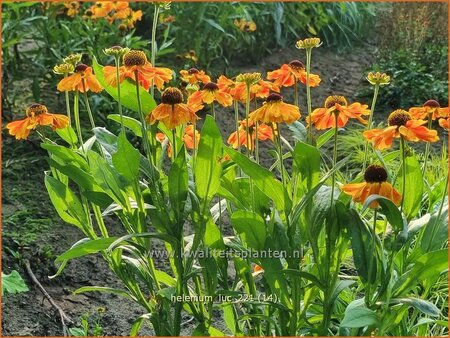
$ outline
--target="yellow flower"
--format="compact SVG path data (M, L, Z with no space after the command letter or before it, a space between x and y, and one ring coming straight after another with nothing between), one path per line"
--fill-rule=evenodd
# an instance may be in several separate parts
M373 72L369 72L367 78L370 84L375 85L380 85L380 86L384 85L388 85L390 82L390 76L386 75L388 74L378 72L374 73Z
M318 47L321 45L321 41L320 38L305 38L307 39L299 40L296 43L296 48L299 49L310 49Z
M267 98L263 106L249 114L250 121L254 122L259 121L265 123L286 123L290 124L297 120L301 117L300 111L298 107L294 105L288 104L283 102L283 98L280 94L272 93Z

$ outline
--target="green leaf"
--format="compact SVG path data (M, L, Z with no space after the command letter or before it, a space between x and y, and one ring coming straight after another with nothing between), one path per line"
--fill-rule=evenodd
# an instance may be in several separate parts
M15 294L29 291L29 289L20 275L16 270L14 270L9 274L4 274L2 271L2 296L5 294Z
M340 325L341 327L358 328L369 326L374 326L378 325L379 321L377 315L374 311L369 309L359 300L354 301L348 305L345 311L344 317Z
M56 133L67 143L73 146L77 144L78 143L78 139L76 134L72 127L68 126L66 128L60 129L56 129Z
M264 250L265 246L266 234L266 228L265 223L261 216L249 211L238 210L232 214L231 219L231 223L233 227L241 237L248 247L255 250L260 251Z
M81 287L74 291L73 292L74 295L87 292L99 292L110 293L118 295L124 297L133 299L133 295L132 297L128 292L121 290L109 287L93 286L84 286L86 287Z
M112 162L118 173L125 177L129 182L139 182L140 152L133 147L127 139L125 133L120 133L117 142L118 151L112 155Z
M130 332L130 336L133 337L137 336L138 335L141 328L141 327L145 321L149 320L151 316L151 314L144 314L136 319L133 324Z
M124 126L130 130L138 137L142 137L142 135L141 122L131 117L125 116L123 116L123 118ZM107 118L116 122L121 123L121 118L119 114L108 114Z
M186 158L186 153L184 145L179 152L175 160L172 164L169 173L168 181L169 193L169 198L173 209L176 215L178 220L180 220L183 213L187 198L188 194L188 172Z
M41 147L49 151L53 155L62 160L63 163L70 163L75 164L81 168L85 171L89 171L88 165L85 159L80 155L73 150L59 145L46 143L41 143Z
M428 279L434 279L446 270L448 269L448 250L446 249L426 253L415 260L411 268L398 278L393 288L393 296L396 297L404 295L427 280Z
M76 226L82 230L87 223L87 218L82 205L78 198L70 189L70 188L53 177L46 175L45 178L45 184L50 198L58 214L63 221Z
M438 218L438 213L434 213L431 217L427 225L425 225L421 233L420 242L420 247L424 253L430 252L432 251L441 249L448 240L448 203L443 208L441 215Z
M125 79L120 86L121 94L121 102L123 106L132 110L136 112L140 112L139 111L138 103L136 93L136 86L134 82L129 79ZM98 63L96 58L94 56L93 63L93 67L96 77L99 82L110 95L118 102L118 93L117 89L111 86L106 83L103 71L103 67ZM151 95L143 88L139 86L139 91L140 95L142 110L144 114L148 114L150 112L156 107L156 103Z
M55 262L63 262L72 259L77 258L102 251L108 249L109 246L117 240L117 237L112 237L108 238L102 238L94 240L88 239L84 241L80 241L79 244L74 246L56 258Z
M324 144L334 136L335 132L335 128L333 128L329 130L322 134L318 137L316 145L317 145L317 148L321 148Z
M362 221L358 213L354 209L345 214L348 215L348 219L346 223L349 231L351 240L354 264L359 276L360 276L363 281L368 281L369 273L368 267L371 266L375 268L377 265L376 255L370 250L372 241L372 234L367 227ZM373 282L376 276L376 273L372 273L370 282ZM369 263L372 259L372 264Z
M295 146L294 151L294 157L295 167L301 175L302 181L308 192L319 182L321 157L320 153L316 148L308 144L302 142L298 142Z
M228 153L235 163L239 165L244 172L251 178L256 186L268 197L273 200L278 210L282 211L290 208L290 202L287 196L285 189L280 181L275 178L273 173L256 163L252 161L242 154L230 148L225 147L225 151Z
M439 317L441 314L440 310L436 307L436 305L428 301L416 298L410 297L406 298L397 298L391 299L391 304L406 304L411 306L417 309L423 313L434 317Z
M406 157L405 164L406 162L406 177L405 190L403 194L403 212L407 217L408 221L409 220L416 216L420 210L421 203L423 191L423 180L421 167L417 157L413 155L413 156ZM403 166L402 166L397 182L399 182L401 188L403 179L404 176L403 171ZM400 190L401 194L403 192Z
M194 171L195 171L196 187L196 191L199 198L203 200L205 204L216 194L220 186L220 179L222 171L222 165L220 161L222 154L222 138L219 130L214 120L211 116L207 116L201 134Z
M398 231L403 231L406 226L406 219L404 221L401 213L396 205L392 201L385 197L378 195L372 195L368 197L363 206L362 212L369 207L372 202L377 201L382 209L383 213L393 228Z

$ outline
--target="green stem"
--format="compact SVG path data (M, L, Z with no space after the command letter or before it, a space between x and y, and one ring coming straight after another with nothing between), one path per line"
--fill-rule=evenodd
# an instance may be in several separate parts
M250 141L249 124L250 102L250 85L248 82L246 85L246 107L245 111L246 115L246 141L247 139L246 146L247 144L246 151L247 157L250 158L250 145L251 139Z
M69 121L69 127L71 127L72 121L71 116L70 101L69 96L69 92L67 91L65 91L65 96L66 110ZM75 143L72 137L72 133L70 131L69 133L69 137L71 142L71 146L72 148L75 147ZM67 73L64 77L65 78L67 77Z
M258 122L255 122L255 155L256 163L260 164L259 163L259 147L258 130Z
M86 89L85 83L85 79L82 79L83 92L84 100L88 114L90 121L91 124L91 128L93 129L95 128L95 124L89 102Z
M372 128L373 117L376 103L379 90L379 84L376 84L374 89L374 93L372 101L370 114L368 124L366 130L368 130ZM369 147L369 143L366 139L365 144L364 157L363 168L362 172L365 172L367 164Z
M295 79L294 86L294 102L295 106L299 107L299 100L298 87L298 83L297 79ZM308 74L307 76L309 76Z
M406 178L406 161L405 142L403 136L401 136L400 139L400 149L402 160L402 199L400 207L400 210L403 210L403 207L405 198Z
M427 142L426 145L424 158L424 162L422 171L422 175L424 176L426 172L430 148L430 142ZM428 129L431 129L432 123L432 114L428 114Z
M152 25L151 46L151 63L153 67L155 67L156 59L156 37L157 25L159 14L159 4L155 2L154 9L154 13ZM151 91L150 93L153 98L154 94L154 86L153 83L150 90Z
M116 73L117 90L118 96L118 109L121 121L121 129L123 133L125 132L124 125L123 114L121 100L121 91L120 74L119 70L120 66L120 57L118 56L115 57Z
M309 119L311 117L312 107L311 97L310 86L310 80L309 82L310 77L311 59L312 49L308 48L310 49L306 49L306 73L307 71L306 78L306 82L307 102L308 115ZM312 144L312 123L308 123L308 142Z
M211 104L212 115L214 119L216 119L215 108L215 103L214 100Z
M173 149L172 162L174 162L176 157L178 153L177 152L176 133L176 129L174 128L172 129Z
M367 291L365 294L365 302L368 307L372 306L371 305L372 297L372 287L371 282L373 274L373 261L371 258L368 263L368 276L367 287ZM377 210L375 207L374 211L373 222L373 227L372 240L370 244L371 248L370 252L375 253L376 252L375 247L376 229L377 214Z
M234 106L235 118L236 130L238 143L238 147L237 149L239 153L240 151L240 141L239 124L239 112L238 101L236 100L233 101Z
M338 113L334 111L335 119L335 127L334 140L333 159L333 169L336 165L337 161L337 150L338 130ZM331 204L333 204L334 200L334 194L336 175L336 171L333 171L332 177L331 196Z
M144 149L151 165L152 166L153 165L151 155L150 157L151 151L150 145L149 143L147 130L145 117L143 113L142 109L139 86L138 73L139 72L135 71L135 79L136 91L138 107L138 110L141 122L141 126L143 143Z
M281 132L280 127L277 122L276 125L276 131L277 143L279 155L279 166L281 177L282 184L285 185L284 169L283 160L282 143L281 138Z
M82 135L81 130L79 115L79 91L77 90L75 91L74 100L74 105L73 109L74 115L75 125L77 132L82 151L85 156L86 154L84 147L84 143Z

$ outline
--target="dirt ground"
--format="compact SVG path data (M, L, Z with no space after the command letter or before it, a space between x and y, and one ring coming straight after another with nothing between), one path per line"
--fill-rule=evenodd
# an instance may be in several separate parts
M70 262L60 277L49 281L48 276L54 274L57 269L54 262L55 257L66 250L82 236L77 230L59 220L46 193L43 170L46 170L45 153L39 146L36 139L19 143L4 133L2 152L2 203L3 235L2 269L6 274L15 268L23 276L31 291L17 295L8 295L3 297L2 310L2 336L62 336L59 317L44 298L39 290L33 286L29 278L12 255L11 251L19 252L29 261L36 276L56 302L75 321L70 327L79 326L79 319L84 313L89 313L91 325L97 318L103 329L103 335L128 336L133 320L144 313L142 309L127 300L111 294L91 293L75 296L71 292L82 286L92 285L120 287L119 281L110 272L100 256L90 256ZM312 89L313 107L321 106L326 97L331 94L345 95L350 103L355 100L355 93L364 81L365 73L374 58L368 47L341 53L322 47L314 50L312 72L320 75L323 79L320 87ZM265 76L267 71L276 69L282 64L295 59L304 60L304 51L291 48L278 51L266 58L261 65L256 65L251 67L234 65L235 73L259 71ZM221 110L217 115L224 139L234 130L233 110ZM300 99L303 117L307 114L304 88L301 88ZM107 224L116 234L124 234L118 223L112 221ZM283 90L285 101L292 102L292 90ZM192 328L188 323L181 334L190 335ZM141 335L152 335L151 329L147 328L141 331ZM162 261L157 264L162 268L168 263Z

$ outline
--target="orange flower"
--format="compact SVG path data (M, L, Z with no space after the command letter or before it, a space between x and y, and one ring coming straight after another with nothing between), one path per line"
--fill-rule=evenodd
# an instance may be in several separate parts
M102 92L103 88L98 81L93 72L92 68L84 64L80 63L75 67L75 71L72 75L68 76L63 79L58 83L57 88L60 91L73 91L77 90L83 93L88 91L97 92Z
M34 130L38 125L45 126L51 126L53 130L65 128L69 125L69 120L67 116L59 114L54 114L48 113L48 110L46 106L39 104L31 104L26 110L26 118L21 120L11 122L6 125L6 127L9 131L9 134L16 137L16 139L26 139L29 135L31 130Z
M264 269L259 265L255 264L253 271L255 273L259 272L260 271L264 271Z
M238 131L233 132L228 138L227 143L231 145L235 149L236 149L242 146L248 147L250 151L253 151L257 133L258 135L258 139L262 141L269 140L273 141L273 133L272 128L265 124L258 124L257 128L256 128L254 122L249 122L249 128L246 127L247 125L245 120L241 121L239 126ZM247 145L247 131L250 135L249 140L251 144ZM256 134L255 129L258 129Z
M194 149L194 125L191 124L186 127L184 131L183 141L187 149ZM168 139L166 135L162 133L157 133L156 135L156 139L162 144L166 139ZM169 141L167 149L167 154L169 158L171 158L173 153L173 150L172 145ZM200 139L200 134L197 130L195 133L195 146L197 149Z
M136 82L136 77L137 77L139 84L147 90L148 90L153 83L159 91L162 89L165 83L169 82L172 78L172 71L168 68L153 67L147 60L147 58L144 52L135 50L131 50L123 56L123 60L124 66L119 67L119 78L121 84L127 77ZM105 66L103 70L104 72L106 82L113 87L117 87L116 71L116 67L110 66Z
M201 71L195 68L192 68L188 70L181 70L180 72L181 76L181 80L187 83L192 84L196 84L200 82L205 84L206 83L211 82L211 80L209 76L205 74L205 73L202 69Z
M324 107L315 109L306 119L308 124L313 123L316 129L319 130L327 129L336 127L336 122L335 113L338 117L338 127L341 128L345 126L350 118L359 119L357 120L366 125L367 121L362 118L362 115L369 115L370 111L367 105L363 105L357 102L347 105L347 100L342 96L330 96L325 100Z
M90 16L93 18L103 18L107 16L114 8L114 6L112 2L108 1L97 1L90 9L94 15Z
M443 118L439 119L439 124L443 129L448 130L449 130L449 119L447 118Z
M293 60L288 64L283 64L280 69L275 70L271 72L268 72L267 77L270 80L274 80L274 83L279 86L289 87L294 85L298 81L306 85L307 74L304 66L302 62L297 60ZM319 76L315 74L309 73L309 83L310 87L316 87L320 84L321 80Z
M351 196L353 201L363 204L370 195L380 195L389 199L396 205L400 204L402 197L400 193L389 183L387 181L387 173L383 166L375 165L370 165L366 170L364 176L365 182L360 183L346 184L341 187L341 190L345 193ZM370 204L369 208L375 208L379 205L377 201L375 201Z
M203 86L203 90L197 91L192 94L188 99L188 105L200 105L203 103L210 104L216 101L220 104L225 107L232 105L232 99L231 95L225 92L220 90L217 84L212 82L208 82Z
M249 114L249 118L252 122L259 121L265 123L286 123L290 124L297 120L301 117L300 111L298 107L294 105L288 104L283 102L283 98L280 94L272 93L267 98L263 106Z
M431 117L432 120L435 120L439 118L445 118L449 116L449 107L441 108L439 103L434 100L429 100L424 103L422 107L413 107L409 109L410 116L414 119L428 119Z
M230 94L234 99L240 101L245 102L247 94L246 95L247 86L245 82L236 82L230 79L223 75L221 75L217 82L219 89L225 92ZM252 101L255 97L260 98L267 98L270 94L271 91L278 93L280 91L279 86L274 83L260 79L256 82L250 85L250 97Z
M390 114L388 118L388 124L389 126L383 129L374 129L365 131L363 134L365 138L373 143L374 147L380 150L391 148L394 137L395 138L403 137L405 140L415 142L421 141L430 142L434 142L438 141L437 131L428 129L423 125L427 122L424 120L413 120L410 114L404 110L398 109Z
M148 123L153 124L157 121L162 121L168 129L173 129L182 124L189 122L194 123L198 118L193 108L189 105L182 103L183 99L182 93L178 88L170 87L164 91L161 97L161 103L148 115L146 119Z
M191 124L184 129L184 132L183 141L187 149L194 149L194 126L195 125ZM197 148L200 140L200 133L197 129L195 132L195 148Z

